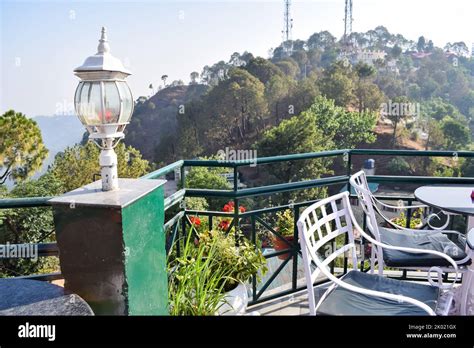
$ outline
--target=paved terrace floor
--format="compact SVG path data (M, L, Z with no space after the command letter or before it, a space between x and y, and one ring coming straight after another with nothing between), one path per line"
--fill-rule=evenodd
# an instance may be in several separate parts
M298 292L275 299L267 301L248 307L247 313L251 315L261 315L265 316L269 315L296 316L302 316L309 315L309 308L307 290L305 289ZM416 281L428 284L425 280L426 278L426 272L408 271L408 277L415 279L421 279ZM324 284L319 286L314 287L315 292L316 304L327 288L329 284ZM265 297L281 291L289 289L289 285L285 285L265 292ZM395 277L401 276L399 271L385 271L385 274ZM298 287L304 285L304 279L298 279Z

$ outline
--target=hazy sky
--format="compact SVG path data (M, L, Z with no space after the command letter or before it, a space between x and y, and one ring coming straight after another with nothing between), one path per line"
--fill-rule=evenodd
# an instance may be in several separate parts
M160 85L163 73L169 75L169 81L181 79L188 83L190 71L200 71L204 65L228 59L233 52L251 51L254 55L268 56L268 49L280 45L283 22L283 0L267 1L233 0L182 1L147 0L143 1L22 1L0 0L0 113L12 108L29 116L59 114L72 109L73 96L78 80L73 74L73 69L82 64L86 57L95 53L101 26L107 26L112 54L120 58L133 73L128 80L135 97L149 94L148 84ZM421 35L433 40L436 46L444 46L445 42L464 41L471 48L474 37L474 0L354 0L354 31L366 31L380 25L386 26L390 32L403 34L407 38L415 40ZM302 1L293 0L292 5L292 16L294 20L293 39L307 39L312 33L327 29L339 38L343 32L344 0L324 0Z

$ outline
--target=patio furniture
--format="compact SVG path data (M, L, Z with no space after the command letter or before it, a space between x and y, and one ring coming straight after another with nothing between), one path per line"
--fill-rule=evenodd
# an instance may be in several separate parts
M474 257L474 251L466 244L466 236L459 232L436 229L426 230L417 230L400 227L391 229L379 226L376 218L375 211L385 220L387 219L378 208L376 204L385 204L375 198L368 188L365 172L361 171L350 177L350 182L358 196L360 204L365 214L368 231L375 240L388 245L422 249L428 251L422 254L412 254L397 250L384 250L379 246L371 248L371 272L373 272L377 263L379 275L382 275L384 266L412 270L423 270L428 271L431 267L436 266L444 272L455 272L446 259L427 252L430 250L445 254L451 257L455 262L463 276L463 281L457 301L461 303L461 313L466 314L466 299L473 276L470 266ZM404 209L423 207L427 206L389 206L393 208Z
M67 316L87 316L94 315L94 313L88 304L82 298L75 294L69 292L62 287L43 281L14 278L5 278L0 280L0 315L27 316L48 316L52 315Z
M452 258L438 251L387 245L366 234L358 224L354 216L350 205L348 192L343 192L315 203L310 206L300 215L297 224L304 265L309 301L310 315L447 315L451 307L453 299L453 283L446 285L442 282L441 269L437 267L431 268L427 278L429 285L415 283L387 278L380 275L364 273L358 270L358 264L355 231L379 248L417 254L428 254L442 258L451 266L457 277L457 264ZM340 278L332 274L329 265L339 256L348 255L349 259L352 264L352 269ZM320 273L327 277L331 284L316 304L314 282ZM336 251L326 247L336 242L337 237ZM438 276L436 280L431 277L431 272L435 272ZM344 236L346 241L342 246L338 244ZM313 271L311 267L313 262L317 268Z
M452 215L463 215L467 216L468 223L467 224L467 231L471 230L474 226L474 205L471 196L473 189L473 185L438 185L434 186L423 186L418 188L413 192L418 201L422 202L428 206L437 208Z

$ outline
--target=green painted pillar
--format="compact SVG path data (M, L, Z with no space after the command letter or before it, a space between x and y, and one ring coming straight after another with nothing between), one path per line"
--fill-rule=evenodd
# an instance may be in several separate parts
M164 180L130 179L119 179L119 190L102 192L100 180L50 200L53 208L61 271L65 280L65 288L77 294L86 300L97 315L168 315L168 302L165 239L163 228L164 222Z

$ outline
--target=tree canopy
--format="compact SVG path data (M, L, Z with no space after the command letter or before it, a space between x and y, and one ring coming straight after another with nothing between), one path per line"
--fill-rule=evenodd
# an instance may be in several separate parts
M43 161L47 156L48 152L43 143L41 132L35 121L27 118L24 114L10 110L0 116L0 184L2 184L9 178L18 181L28 178L41 168Z

